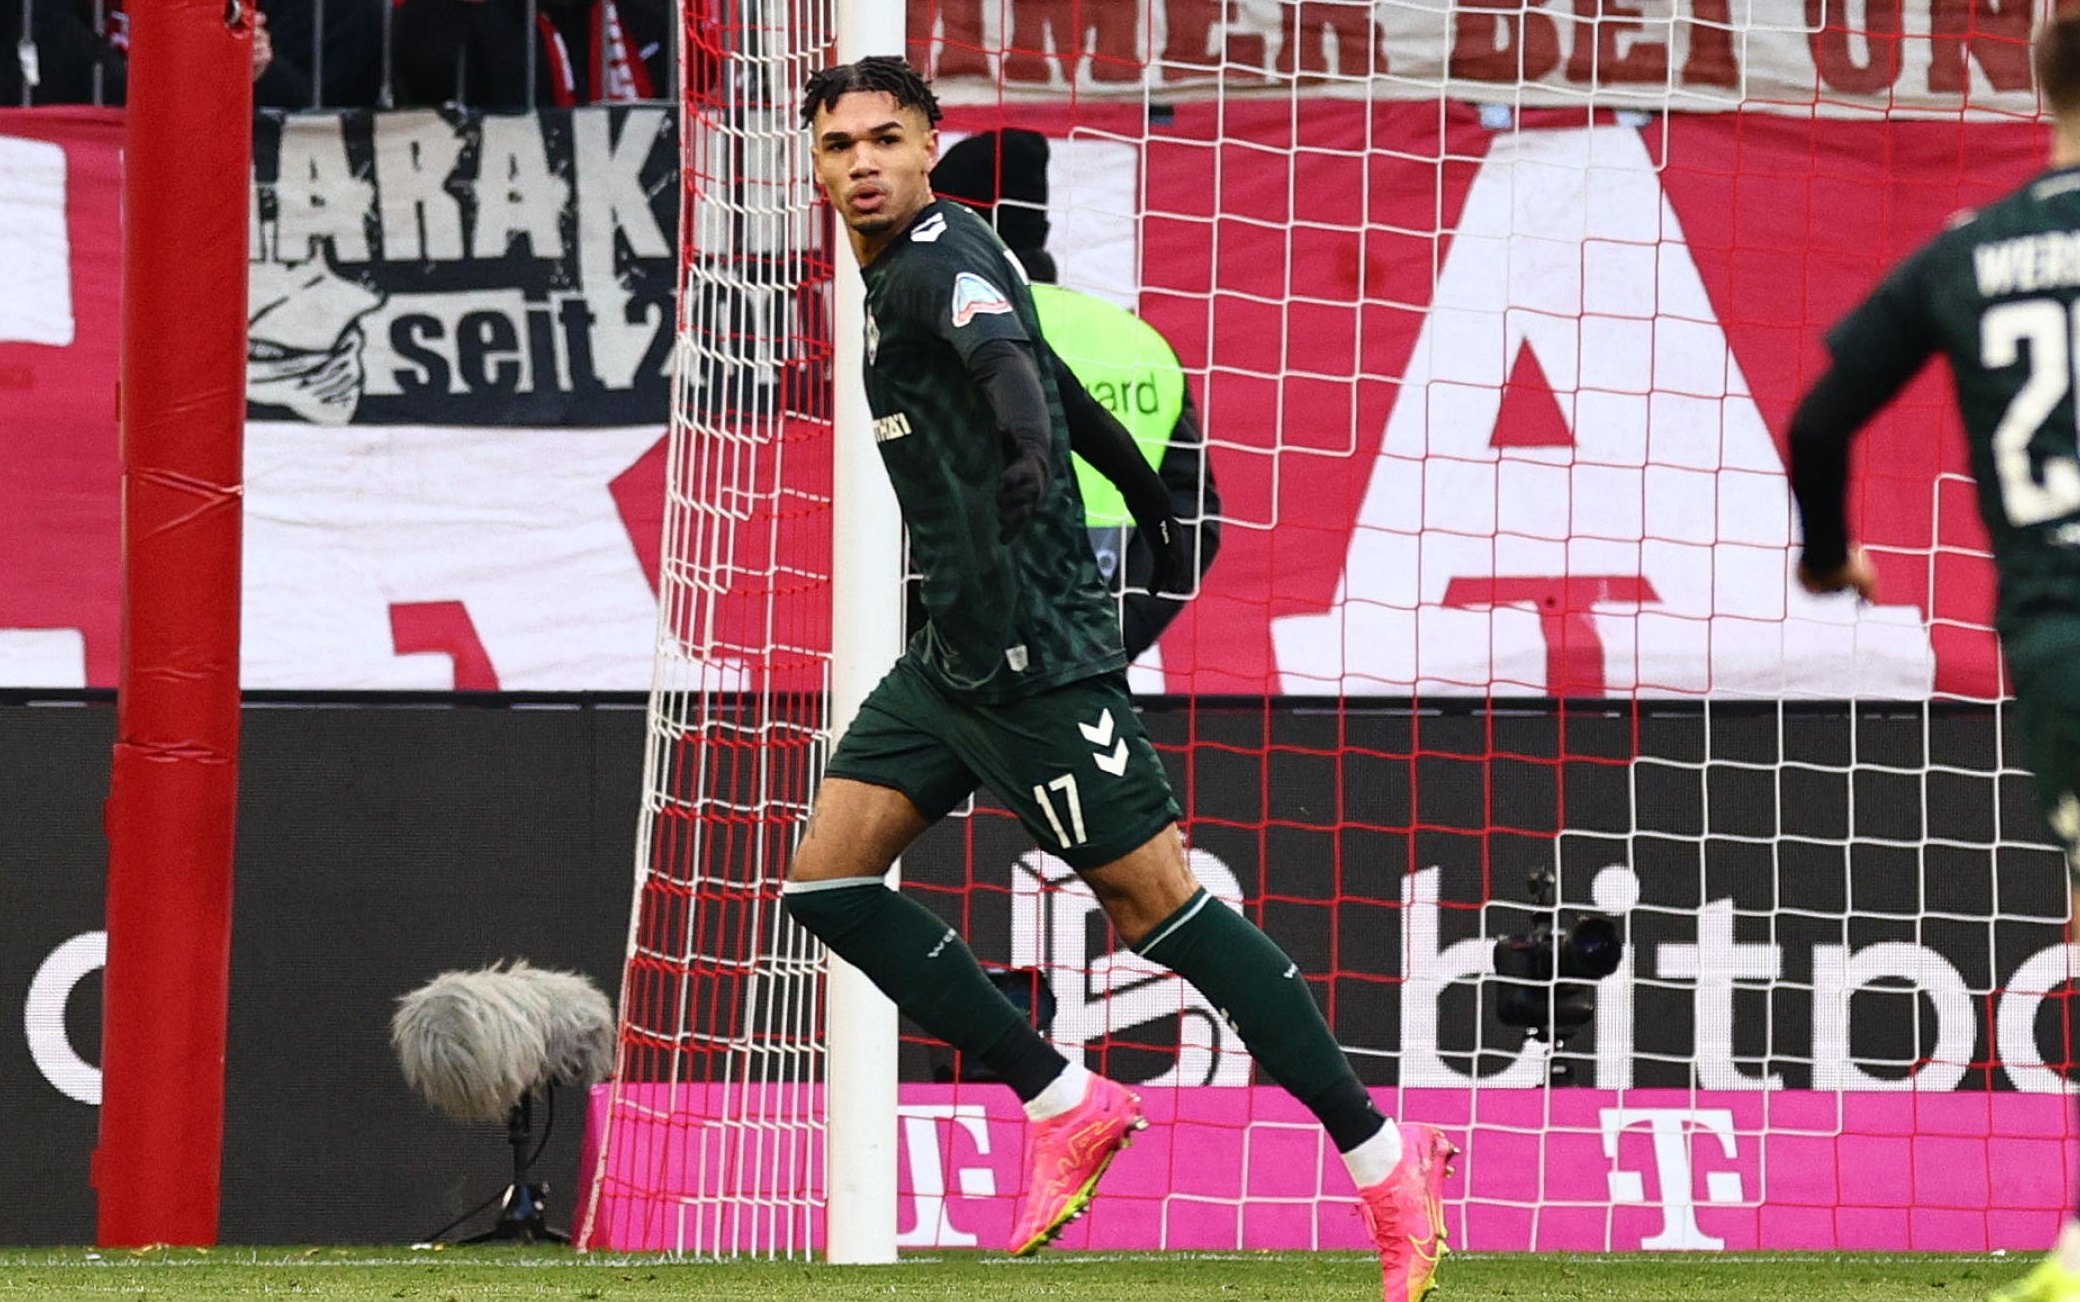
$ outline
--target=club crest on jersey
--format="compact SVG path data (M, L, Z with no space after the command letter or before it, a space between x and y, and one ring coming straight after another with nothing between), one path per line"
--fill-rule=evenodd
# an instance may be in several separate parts
M957 328L967 326L976 316L1011 313L1013 309L1007 296L984 278L972 272L962 272L956 279L952 290L951 305L952 324Z

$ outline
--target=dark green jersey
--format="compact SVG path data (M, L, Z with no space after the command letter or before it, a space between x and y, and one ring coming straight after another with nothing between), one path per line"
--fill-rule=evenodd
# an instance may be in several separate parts
M2076 427L2076 364L2080 364L2080 168L2045 173L1993 206L1943 232L1897 268L1874 293L1828 335L1828 345L1842 368L1903 384L1933 352L1942 352L1950 361L1983 520L1989 532L1998 574L1997 625L2005 638L2034 615L2080 613L2080 427Z
M1099 579L1086 534L1062 407L1048 365L1039 367L1054 427L1050 485L1025 527L1009 544L1000 544L996 497L1006 458L994 414L966 365L974 350L992 339L1039 341L1042 333L1024 275L987 223L959 204L940 200L924 208L906 231L863 269L867 307L865 383L877 441L908 527L912 565L920 572L927 624L913 639L911 653L948 689L987 702L1008 700L1123 666L1117 610Z

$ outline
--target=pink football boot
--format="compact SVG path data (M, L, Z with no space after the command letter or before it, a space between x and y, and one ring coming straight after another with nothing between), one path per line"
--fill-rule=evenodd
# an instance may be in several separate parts
M1447 1250L1442 1204L1443 1184L1450 1172L1449 1161L1458 1152L1440 1129L1426 1124L1402 1123L1399 1127L1403 1148L1401 1159L1383 1182L1359 1190L1361 1215L1380 1254L1385 1302L1419 1302L1433 1289L1439 1264Z
M1137 1094L1104 1077L1093 1073L1082 1101L1070 1111L1030 1126L1031 1163L1025 1196L1011 1234L1010 1249L1013 1256L1030 1255L1045 1246L1089 1206L1098 1182L1117 1153L1129 1145L1133 1132L1147 1126Z

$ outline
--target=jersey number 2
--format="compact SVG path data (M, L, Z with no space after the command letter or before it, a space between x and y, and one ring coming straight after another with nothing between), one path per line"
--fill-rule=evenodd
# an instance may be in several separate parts
M1981 364L1990 369L2008 368L2018 360L2020 343L2029 344L2029 371L2022 388L2012 397L1991 438L2005 514L2015 527L2035 525L2080 511L2080 462L2070 455L2047 456L2041 464L2041 482L2031 461L2030 446L2033 438L2075 386L2075 363L2080 360L2080 322L2056 299L2038 298L2000 304L1988 310L1981 319Z

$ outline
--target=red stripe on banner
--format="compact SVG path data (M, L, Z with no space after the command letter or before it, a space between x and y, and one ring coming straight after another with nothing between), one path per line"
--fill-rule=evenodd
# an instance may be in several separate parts
M2000 198L2045 165L2045 129L2033 124L1974 124L1952 121L1843 124L1746 113L1725 119L1670 116L1668 134L1662 185L1686 229L1688 247L1781 452L1796 402L1827 364L1822 331L1848 312L1892 267L1960 214ZM1995 582L1985 532L1970 491L1935 492L1930 485L1947 475L1957 490L1971 479L1947 365L1932 363L1859 437L1859 470L1850 497L1850 532L1868 546L1887 599L1923 606L1936 659L1936 693L1982 699L2002 695L2001 666L1991 627Z
M398 655L432 652L449 655L453 663L454 689L495 691L500 686L497 675L464 602L448 601L390 604L390 618L394 648Z
M95 1161L99 1240L103 1245L211 1244L218 1230L238 742L241 485L251 121L252 10L233 1L141 0L133 6L126 184L124 346L121 399L124 465L124 643L108 830L111 841L100 1145Z
M7 469L0 481L0 629L77 629L84 645L84 681L33 683L37 686L109 686L116 683L120 594L116 388L120 323L120 228L117 220L123 119L121 110L51 107L0 111L0 150L56 153L62 160L62 243L47 251L61 261L69 298L69 338L21 340L0 329L0 443Z

